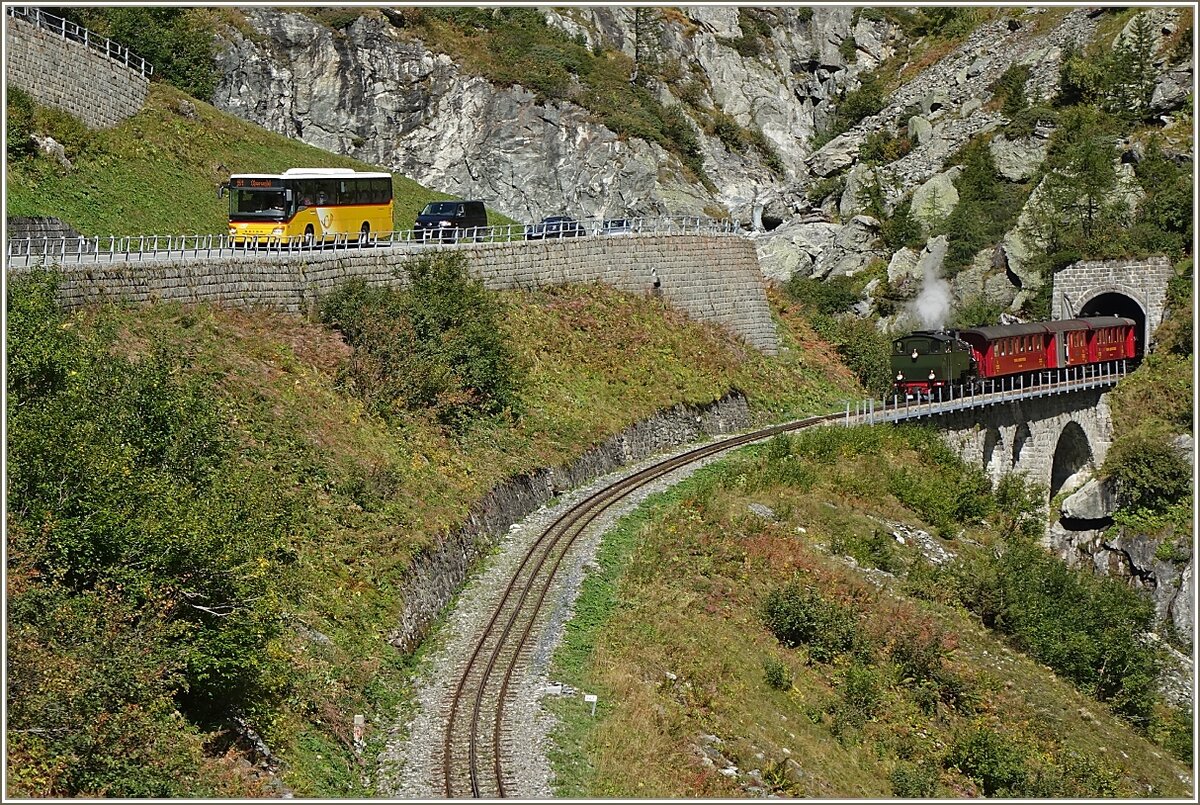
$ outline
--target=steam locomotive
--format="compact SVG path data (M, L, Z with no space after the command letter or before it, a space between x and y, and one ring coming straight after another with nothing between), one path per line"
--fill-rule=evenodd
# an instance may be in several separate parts
M893 341L891 359L895 393L907 399L955 396L987 380L1081 366L1086 367L1138 356L1135 321L1127 318L1104 316L1054 321L982 327L958 330L917 331Z

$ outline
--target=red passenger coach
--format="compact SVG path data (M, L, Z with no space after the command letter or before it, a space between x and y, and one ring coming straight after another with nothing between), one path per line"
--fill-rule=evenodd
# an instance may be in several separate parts
M970 345L976 361L979 378L995 378L1040 370L1080 366L1136 357L1135 322L1131 319L1109 316L1035 323L974 328L960 331L957 336Z
M1086 319L1092 328L1088 345L1090 362L1101 362L1135 357L1135 332L1136 324L1133 320L1116 317Z
M1045 325L1034 323L974 328L960 331L959 337L971 345L979 368L979 376L985 378L1017 374L1055 366L1049 344L1053 340Z

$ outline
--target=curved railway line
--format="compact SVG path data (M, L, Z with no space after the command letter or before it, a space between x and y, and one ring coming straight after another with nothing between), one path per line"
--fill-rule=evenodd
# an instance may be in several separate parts
M504 713L513 677L523 666L525 650L561 563L593 520L632 491L668 473L727 450L814 425L839 421L843 414L832 414L782 424L706 444L652 465L593 494L557 518L525 552L459 675L450 699L442 756L443 791L448 798L475 797L498 798L507 796L512 781L506 778L504 767Z
M442 791L447 798L502 798L508 796L516 783L506 772L505 711L510 701L512 684L528 662L528 648L559 569L575 544L596 518L635 490L671 472L732 449L816 425L903 420L948 412L952 401L925 405L893 404L855 410L792 421L705 444L653 464L595 492L559 516L527 548L508 581L465 662L459 665L444 712L445 732L441 744ZM1110 374L1075 378L1067 377L1036 386L1001 390L994 393L955 399L953 407L992 404L1017 398L1081 390L1109 384L1125 374L1124 364Z

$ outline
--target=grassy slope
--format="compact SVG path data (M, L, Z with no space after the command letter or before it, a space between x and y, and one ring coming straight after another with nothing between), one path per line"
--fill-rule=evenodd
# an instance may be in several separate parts
M339 389L338 372L350 353L336 334L294 315L175 305L92 309L75 315L79 323L115 322L123 350L138 356L161 344L186 357L189 372L204 378L222 402L248 456L277 468L283 480L309 501L306 522L296 538L297 561L293 564L294 621L331 638L326 646L289 630L273 649L288 657L294 690L260 729L286 763L284 780L301 796L363 795L350 747L349 724L354 713L366 713L371 740L381 740L403 691L406 661L385 642L403 604L396 587L413 553L462 520L469 504L507 474L567 460L595 442L659 408L679 402L708 402L734 386L749 393L761 418L827 409L854 392L854 383L824 347L793 349L782 359L767 359L732 342L720 329L693 323L655 300L619 294L600 286L502 294L508 332L530 377L523 396L527 410L520 422L485 421L455 442L418 417L390 428ZM808 339L801 323L792 320L788 331Z
M889 776L899 766L926 780L925 796L977 796L977 785L954 768L940 769L938 759L957 737L981 725L998 731L1030 753L1031 768L1054 769L1066 777L1056 796L1185 796L1185 768L1041 664L1013 650L963 610L906 596L898 579L886 579L881 590L829 548L832 541L855 542L879 528L877 517L918 524L920 519L881 487L878 458L843 460L830 469L817 468L810 491L761 479L758 447L708 469L629 516L605 539L598 572L587 579L563 648L556 654L554 677L600 696L599 716L592 720L579 700L563 700L554 704L561 719L554 764L560 797L747 797L744 789L701 763L696 749L710 733L722 739L719 750L745 774L759 768L769 789L785 795L830 798L883 798L900 795ZM844 693L845 657L829 664L807 660L804 649L785 649L762 624L758 610L767 592L792 577L797 572L824 590L854 591L855 611L878 641L900 630L930 633L942 628L955 645L945 665L975 702L969 707L938 705L934 714L923 714L892 679L873 718L838 740L835 704ZM881 457L884 464L927 472L932 468L910 450L892 448ZM789 690L773 689L764 679L764 663L781 661L794 678ZM986 529L974 529L946 548L961 554L970 542L995 539ZM747 511L750 503L768 504L780 518L770 524ZM913 561L913 546L890 545L901 565ZM804 776L789 776L788 759L798 762Z
M132 234L220 233L226 229L228 202L217 197L217 188L232 172L281 172L289 167L346 167L362 170L381 169L292 140L230 116L163 83L153 83L145 107L136 115L111 129L88 133L77 126L63 125L56 133L73 156L73 168L67 170L45 156L8 162L6 197L8 216L57 216L85 235ZM430 200L450 198L394 173L396 228L410 229L418 211ZM180 111L183 100L195 107L194 120ZM491 223L510 223L509 219L489 211Z

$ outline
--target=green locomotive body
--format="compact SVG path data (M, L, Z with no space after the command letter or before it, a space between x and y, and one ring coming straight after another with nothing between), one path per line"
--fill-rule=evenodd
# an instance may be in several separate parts
M894 339L891 352L891 368L896 392L914 398L928 398L938 395L938 389L944 389L945 396L951 396L955 389L973 380L977 373L975 358L970 345L958 338L956 333L948 331L917 331L911 334Z

